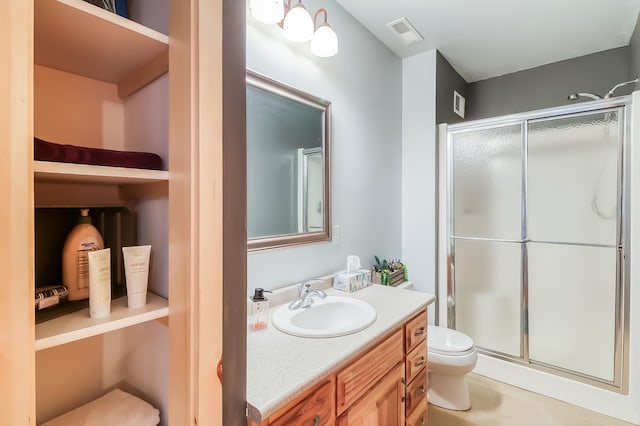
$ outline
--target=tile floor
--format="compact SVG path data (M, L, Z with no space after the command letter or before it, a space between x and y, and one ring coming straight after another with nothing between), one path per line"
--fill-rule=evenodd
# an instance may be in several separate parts
M443 409L429 405L429 426L435 426L584 426L627 426L631 424L588 410L496 381L476 374L468 374L468 382L472 404L472 409L465 412L460 412Z

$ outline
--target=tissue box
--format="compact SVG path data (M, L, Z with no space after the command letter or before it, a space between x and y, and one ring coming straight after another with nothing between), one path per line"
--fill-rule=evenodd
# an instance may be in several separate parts
M333 281L333 287L346 292L353 292L363 288L371 284L371 271L360 269L352 273L342 272L334 274Z

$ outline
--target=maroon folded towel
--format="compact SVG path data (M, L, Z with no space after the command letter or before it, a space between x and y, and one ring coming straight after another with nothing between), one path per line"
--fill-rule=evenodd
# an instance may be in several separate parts
M119 151L59 144L45 141L38 138L34 138L34 159L38 161L46 161L108 166L145 169L158 170L162 170L162 160L160 156L154 153L126 151Z

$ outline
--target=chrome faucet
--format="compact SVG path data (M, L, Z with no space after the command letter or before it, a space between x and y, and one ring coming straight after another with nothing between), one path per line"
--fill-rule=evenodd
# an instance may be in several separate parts
M328 295L322 290L318 289L311 289L311 282L321 282L324 280L318 279L312 279L300 283L298 286L298 298L289 304L289 309L291 310L308 308L310 306L315 302L314 297L324 298Z

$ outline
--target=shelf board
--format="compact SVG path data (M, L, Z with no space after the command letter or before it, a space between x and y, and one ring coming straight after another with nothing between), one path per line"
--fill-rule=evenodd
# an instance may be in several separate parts
M34 177L36 181L62 182L96 183L109 184L141 184L168 181L169 177L169 171L126 168L122 167L100 166L82 164L41 161L34 161L33 165Z
M82 0L37 0L34 5L34 58L36 64L111 83L118 84L123 83L126 87L125 94L130 94L132 90L142 87L161 75L168 71L168 36L130 20L100 8ZM136 88L131 88L132 81L136 82Z
M35 325L35 350L37 351L76 341L145 322L167 317L169 312L167 300L152 293L147 293L147 306L136 309L128 309L126 296L111 301L111 313L109 317L97 319L90 318L88 308Z

